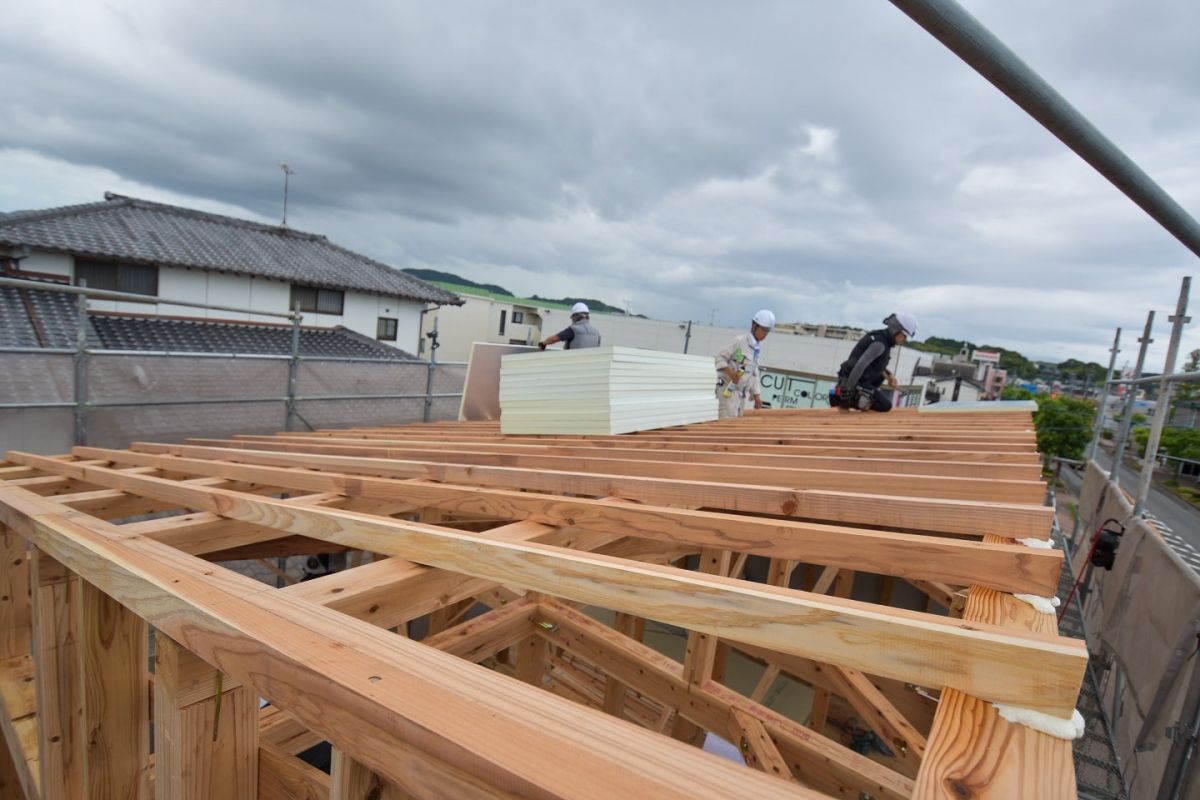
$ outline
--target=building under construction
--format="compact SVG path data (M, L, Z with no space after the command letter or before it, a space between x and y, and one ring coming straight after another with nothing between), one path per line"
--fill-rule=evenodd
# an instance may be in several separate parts
M1014 595L1054 596L1063 566L1062 551L1038 546L1053 530L1028 412L881 415L854 419L832 412L784 412L614 437L502 437L493 423L453 423L134 444L126 450L80 447L58 458L11 451L0 471L0 521L4 526L1 611L4 797L85 797L1072 797L1075 792L1071 742L1004 719L996 704L1070 718L1089 660L1082 642L1057 636L1055 619ZM347 569L278 588L228 570L222 561L343 553ZM797 720L772 709L771 697L787 684L806 692L805 715ZM329 774L298 757L324 742L333 749ZM665 630L681 640L678 660L645 643ZM705 741L727 744L744 766L701 751Z

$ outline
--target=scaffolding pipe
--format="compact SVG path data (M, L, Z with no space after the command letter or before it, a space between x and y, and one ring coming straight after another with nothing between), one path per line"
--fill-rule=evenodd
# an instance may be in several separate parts
M76 351L74 357L74 391L73 440L75 445L81 446L87 444L88 361L87 340L88 325L87 302L87 295L82 293L77 297L76 322ZM81 283L86 289L86 282Z
M1119 469L1124 457L1131 428L1136 395L1136 387L1128 386L1118 437L1115 442L1113 462L1109 478L1114 485L1119 485ZM1156 311L1149 310L1143 336L1137 340L1140 345L1134 373L1134 377L1140 377L1144 366L1149 344L1153 342L1151 334Z
M1191 320L1186 316L1191 278L1183 277L1175 314L1169 318L1173 325L1162 377L1160 382L1155 411L1143 460L1133 512L1135 516L1144 510L1146 501L1149 494L1159 442L1166 418L1170 412L1170 398L1174 384L1167 379L1174 371L1184 325Z
M1119 326L1116 330L1112 347L1110 351L1111 355L1102 394L1096 416L1094 432L1088 450L1087 459L1095 459L1107 409L1107 402L1112 374L1115 367L1116 358L1120 351L1119 345L1122 330Z
M984 77L1108 180L1196 255L1200 257L1200 224L1151 178L1064 98L983 25L953 0L890 0L893 4Z

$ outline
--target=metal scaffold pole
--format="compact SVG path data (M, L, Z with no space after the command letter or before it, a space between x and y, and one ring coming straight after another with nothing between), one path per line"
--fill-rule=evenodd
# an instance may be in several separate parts
M1147 443L1137 491L1135 496L1134 515L1143 511L1149 493L1161 435L1166 419L1170 412L1170 399L1174 385L1169 379L1174 371L1184 325L1191 320L1186 316L1191 278L1183 278L1175 314L1169 318L1173 325L1162 377L1160 381L1155 410Z
M79 445L87 445L87 427L88 375L89 371L87 345L88 305L88 295L80 293L77 297L77 317L76 346L74 358L74 444ZM80 279L80 286L86 289L86 280Z
M1093 436L1087 452L1087 458L1090 460L1095 458L1105 419L1107 406L1107 401L1111 383L1112 373L1115 367L1116 359L1120 351L1120 340L1122 329L1118 327L1115 333L1113 344L1110 350L1111 356L1097 412Z
M1133 384L1126 387L1126 397L1122 415L1121 426L1115 443L1113 463L1109 478L1115 484L1119 484L1119 469L1124 457L1131 428L1133 411L1138 388ZM1144 367L1149 344L1154 341L1151 336L1156 311L1149 310L1143 336L1138 339L1140 346L1133 377L1135 379L1140 378Z

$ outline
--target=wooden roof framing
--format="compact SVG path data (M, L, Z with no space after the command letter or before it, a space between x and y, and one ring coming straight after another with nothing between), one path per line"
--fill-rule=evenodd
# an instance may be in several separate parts
M1048 537L1050 527L1028 413L919 414L901 411L886 415L775 412L684 428L608 437L502 437L492 424L460 423L135 444L128 451L78 447L67 457L11 453L0 467L0 715L0 794L33 797L366 797L707 797L1070 797L1074 792L1070 744L1002 721L992 701L1070 715L1087 658L1082 644L1055 636L1054 618L1014 599L1011 593L1054 594L1062 553L1014 541ZM218 560L340 551L352 552L349 569L277 589L221 567ZM804 683L814 691L808 719L790 719L763 703L776 680ZM682 663L647 646L646 619L686 632ZM737 744L750 768L719 760L694 748L710 732ZM333 773L322 774L295 756L321 740L334 746ZM756 664L755 686L736 690L725 674L731 659ZM869 756L849 747L848 726L875 735ZM769 558L765 581L742 580L750 557ZM917 609L891 606L904 584L922 601ZM418 618L429 632L418 643L404 634ZM155 748L150 756L148 690L152 684ZM154 629L155 670L148 675L148 625ZM608 625L591 608L614 612Z

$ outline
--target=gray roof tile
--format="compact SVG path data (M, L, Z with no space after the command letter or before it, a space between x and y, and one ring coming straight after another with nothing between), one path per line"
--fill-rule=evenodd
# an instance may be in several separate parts
M131 262L217 270L330 288L342 288L444 304L462 304L455 295L377 261L335 245L324 236L107 193L103 202L47 209L0 214L0 245L32 247L84 256L119 259Z

